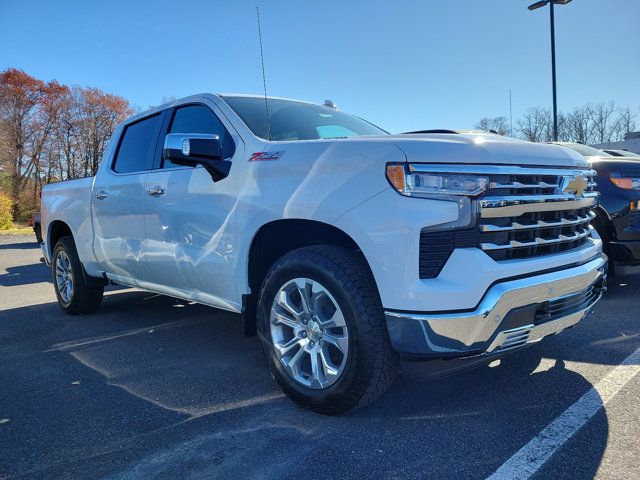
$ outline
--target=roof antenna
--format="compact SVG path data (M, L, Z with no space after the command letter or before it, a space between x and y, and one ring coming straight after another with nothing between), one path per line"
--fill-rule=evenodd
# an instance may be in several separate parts
M260 47L260 53L262 69L262 74L264 91L266 122L269 140L271 141L272 139L270 124L270 120L268 106L267 96L266 79L264 63L263 48L260 20L259 7L256 5L258 30Z

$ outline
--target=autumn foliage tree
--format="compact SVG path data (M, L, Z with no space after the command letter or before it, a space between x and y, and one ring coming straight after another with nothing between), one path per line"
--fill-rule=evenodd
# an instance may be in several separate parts
M107 143L118 123L131 114L132 110L125 99L94 88L68 87L55 81L45 82L35 78L20 70L10 68L0 73L0 177L0 189L6 190L12 201L14 219L20 219L37 209L39 193L44 183L56 180L65 180L87 176L95 173Z

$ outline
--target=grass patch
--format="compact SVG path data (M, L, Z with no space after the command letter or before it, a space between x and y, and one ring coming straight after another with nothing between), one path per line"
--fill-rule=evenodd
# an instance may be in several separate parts
M28 226L13 224L15 225L11 228L6 230L0 230L0 235L16 235L29 234L33 234L33 228Z

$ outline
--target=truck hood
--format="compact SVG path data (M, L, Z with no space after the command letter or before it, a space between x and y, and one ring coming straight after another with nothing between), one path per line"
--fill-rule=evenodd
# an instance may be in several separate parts
M500 164L584 168L588 168L588 164L585 158L572 150L555 145L536 143L503 137L495 134L471 133L467 134L406 134L384 136L385 140L393 143L403 151L408 162L423 163Z

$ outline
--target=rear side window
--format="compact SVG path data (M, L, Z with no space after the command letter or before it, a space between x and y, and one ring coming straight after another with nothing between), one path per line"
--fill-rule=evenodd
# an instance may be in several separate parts
M157 137L161 124L161 114L155 115L129 125L125 128L121 142L118 150L113 168L117 173L127 173L151 170L153 166L153 154L155 150Z
M234 143L223 124L211 109L203 105L191 105L182 107L176 109L170 126L169 133L184 133L215 134L220 138L222 145L223 157L226 158L233 156L234 150ZM164 168L170 168L176 166L166 159L164 163Z

